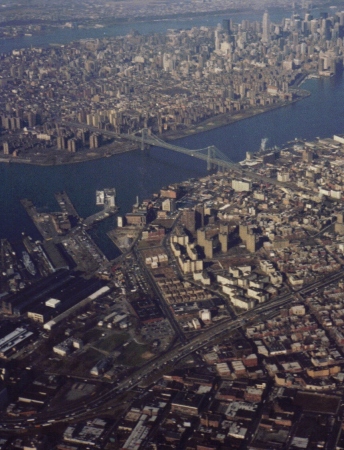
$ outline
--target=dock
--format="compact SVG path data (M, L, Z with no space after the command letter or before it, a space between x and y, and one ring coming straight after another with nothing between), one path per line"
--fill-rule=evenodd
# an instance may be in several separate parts
M93 224L97 222L105 219L117 213L119 209L116 207L105 207L103 210L96 213L86 218L83 222L87 227L91 227Z
M117 206L109 205L105 204L102 210L84 219L80 217L73 204L66 192L62 191L54 194L55 198L60 206L61 212L51 213L39 213L33 202L28 199L22 199L21 203L32 220L40 233L45 240L50 239L58 241L72 229L77 225L84 224L87 228L91 228L95 223L103 220L117 213L119 209Z
M63 191L54 194L55 198L57 201L62 211L63 212L68 214L68 216L72 216L78 220L80 220L80 217L75 208L72 202L69 197L65 191Z
M27 213L30 217L41 235L44 239L48 239L51 238L50 232L44 219L40 213L39 214L35 206L31 200L27 199L21 199L20 201L22 205L25 209Z

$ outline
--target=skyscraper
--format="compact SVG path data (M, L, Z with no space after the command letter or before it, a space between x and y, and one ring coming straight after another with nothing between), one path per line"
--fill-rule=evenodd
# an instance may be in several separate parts
M221 30L218 27L215 31L215 51L219 51L220 49L221 44L220 33Z
M225 34L228 35L231 33L231 29L230 20L228 19L223 19L222 22L222 28Z
M268 43L270 40L270 22L269 15L267 11L265 11L264 15L263 13L262 27L263 31L262 32L262 42L264 43Z

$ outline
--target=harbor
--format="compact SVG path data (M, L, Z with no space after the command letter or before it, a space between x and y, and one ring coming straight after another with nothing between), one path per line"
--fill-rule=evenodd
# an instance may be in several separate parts
M116 213L118 209L115 203L116 190L114 188L97 191L96 198L98 206L102 206L102 210L84 219L78 213L66 191L55 193L55 198L62 210L58 212L40 212L31 200L22 198L21 203L44 240L42 244L39 240L34 243L28 236L24 235L23 242L26 250L22 252L22 260L26 269L33 277L36 273L36 267L31 258L37 259L40 272L51 273L60 268L68 268L73 267L90 274L97 270L109 260L97 245L87 231L92 229L94 224ZM41 262L40 254L43 254L45 261ZM99 195L103 200L99 202Z
M0 174L4 187L0 202L1 210L6 211L0 225L0 233L13 241L20 239L22 230L36 239L40 236L20 204L20 200L25 198L34 200L35 204L44 206L44 210L56 211L55 193L63 190L67 192L80 216L84 218L99 212L95 201L90 201L94 196L100 182L105 186L120 186L117 194L122 216L130 210L137 194L143 199L170 183L179 182L194 177L200 177L206 175L206 164L188 156L155 147L148 152L137 151L77 164L50 167L21 164L0 164ZM342 77L327 78L306 80L302 87L311 92L311 96L291 105L229 125L202 133L176 140L175 144L187 148L200 148L214 144L236 162L243 160L247 152L257 152L263 138L268 137L267 147L279 146L296 138L313 139L317 136L327 136L342 132L341 114L344 89ZM111 243L105 233L116 226L115 220L111 217L96 223L104 232L93 237L104 251L112 259ZM326 114L320 114L316 111L326 111Z
M86 218L82 223L88 228L92 227L95 223L104 220L117 213L119 209L116 205L115 198L116 200L116 190L112 188L113 189L96 190L96 205L104 207L102 210Z

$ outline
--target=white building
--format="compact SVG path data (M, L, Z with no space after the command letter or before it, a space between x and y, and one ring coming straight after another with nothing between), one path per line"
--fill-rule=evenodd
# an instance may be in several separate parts
M250 191L252 188L252 183L251 181L242 179L242 180L233 179L232 182L232 188L237 192Z

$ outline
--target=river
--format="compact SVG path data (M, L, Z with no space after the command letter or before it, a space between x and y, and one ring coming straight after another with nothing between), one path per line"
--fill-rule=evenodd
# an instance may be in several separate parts
M1 219L0 224L0 238L8 237L12 242L20 239L22 230L38 238L36 230L20 203L21 198L30 198L43 211L59 210L53 194L57 191L66 190L80 215L85 217L97 211L95 203L95 190L114 186L117 190L117 202L121 209L120 214L130 211L137 195L142 199L148 197L165 185L206 174L206 164L202 161L161 148L152 148L148 154L138 151L78 164L45 167L20 164L0 164L0 176L2 187L0 202ZM246 151L258 151L262 138L268 138L268 146L281 145L297 137L311 139L318 137L327 137L344 132L344 84L343 77L334 77L329 79L314 79L306 81L303 87L311 92L311 96L294 104L256 116L223 127L174 141L179 145L189 148L201 148L214 144L236 162L245 158ZM109 256L114 257L113 249L109 248L103 231L114 226L115 218L111 218L98 227L99 242Z
M55 44L65 44L82 39L123 36L129 33L133 30L137 31L141 34L160 33L164 33L169 29L186 29L194 27L207 26L213 27L222 22L223 18L232 18L235 23L240 23L243 19L251 21L262 21L263 12L253 11L250 13L242 12L223 14L217 14L201 15L188 18L184 17L177 17L173 19L166 19L142 21L125 22L101 28L57 28L31 36L22 36L17 38L0 40L0 53L7 52L20 48L35 47L45 47L52 43ZM291 11L277 8L269 10L271 20L276 23L280 23L283 17L290 17ZM314 10L315 17L318 13L318 10Z
M35 238L39 238L38 233L20 203L20 198L29 198L43 211L53 211L59 209L54 197L55 191L66 190L80 215L84 218L98 210L95 204L95 190L107 187L115 187L117 191L117 202L120 207L120 215L130 211L137 195L142 199L147 197L169 183L179 182L189 178L206 175L206 164L199 160L161 148L152 148L148 154L140 151L132 152L94 161L71 165L46 167L17 164L0 164L0 177L2 188L0 199L0 238L7 238L12 242L19 242L23 231L31 235ZM344 84L343 77L334 77L329 79L314 79L306 81L302 87L310 91L311 95L302 101L216 129L177 140L176 144L189 148L203 148L209 145L215 145L236 162L245 158L246 151L258 151L262 138L268 138L268 146L281 145L295 138L313 139L318 136L329 137L344 131ZM97 242L109 257L114 257L119 253L106 237L104 232L114 226L117 218L113 217L98 225L94 231Z

